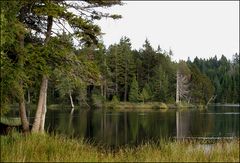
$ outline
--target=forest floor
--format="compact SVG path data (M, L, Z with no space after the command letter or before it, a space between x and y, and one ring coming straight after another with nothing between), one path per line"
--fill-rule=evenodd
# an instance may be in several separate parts
M22 135L18 133L12 133L11 135L5 136L1 136L1 162L35 162L33 161L44 162L48 161L53 162L59 161L62 162L97 162L101 161L106 162L115 162L113 161L122 162L141 162L145 161L162 162L160 161L169 162L208 162L239 162L239 140L232 140L227 142L223 141L208 145L197 142L177 141L162 141L158 144L152 143L148 143L134 147L121 147L115 150L111 150L99 144L95 144L79 139L73 139L64 137L59 135L39 134Z

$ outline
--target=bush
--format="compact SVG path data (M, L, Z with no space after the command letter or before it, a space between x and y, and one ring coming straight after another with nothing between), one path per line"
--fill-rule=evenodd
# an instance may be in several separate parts
M92 100L93 106L94 106L99 108L104 106L104 103L105 101L103 96L97 94L93 94L92 96Z
M160 107L159 105L160 109L168 109L168 106L164 103L160 103Z

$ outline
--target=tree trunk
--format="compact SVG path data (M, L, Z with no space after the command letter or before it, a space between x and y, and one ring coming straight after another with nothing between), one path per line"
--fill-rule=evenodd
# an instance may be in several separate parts
M105 78L104 85L104 97L106 101L107 98L107 80Z
M23 131L24 133L29 131L29 124L26 113L25 101L24 97L23 90L22 90L19 98L19 112L20 116L23 129ZM22 89L22 83L20 85L20 89Z
M104 96L104 91L102 90L104 90L103 86L104 88L103 83L102 81L101 83L101 87L100 85L101 91L101 96Z
M31 100L29 88L27 91L28 99L27 104L30 104Z
M37 109L35 116L34 123L33 122L32 132L39 132L41 128L41 123L43 120L42 116L45 114L46 110L44 108L46 105L46 101L45 97L46 99L47 89L48 79L46 75L43 75L42 81L40 89L39 99ZM45 122L45 119L44 120Z
M45 118L47 110L47 94L48 82L47 80L46 87L46 92L44 96L44 101L42 110L41 121L40 128L40 132L44 132L45 122Z
M176 78L176 103L179 103L179 73L177 69Z
M74 107L74 105L72 97L71 91L69 91L69 96L71 104L72 110Z
M21 121L23 128L23 132L28 132L29 130L29 124L26 113L25 100L24 95L23 82L24 81L20 80L19 85L19 112ZM19 36L20 47L19 60L18 62L21 68L23 68L24 63L23 62L23 57L24 41L24 36L25 35L21 34Z
M42 81L40 89L39 98L37 109L35 116L34 123L33 122L32 132L35 132L44 131L45 118L46 112L47 93L48 82L48 79L46 75L47 74L43 74ZM53 20L53 16L48 16L47 23L47 29L46 36L44 41L45 45L49 40L51 35Z

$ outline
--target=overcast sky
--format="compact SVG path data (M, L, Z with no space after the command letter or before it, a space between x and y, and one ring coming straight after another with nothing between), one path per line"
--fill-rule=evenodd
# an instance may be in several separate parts
M233 54L237 52L239 53L239 2L235 1L211 1L213 2L205 1L178 1L180 2L172 1L168 2L164 1L152 1L148 2L140 1L124 1L125 5L121 6L115 6L108 9L112 13L122 14L123 18L119 20L102 19L100 22L96 22L101 26L103 32L106 33L103 37L104 44L108 47L111 44L119 42L120 38L123 36L129 37L131 41L133 50L141 48L146 38L148 38L153 47L156 49L158 45L163 49L168 51L171 47L174 55L172 59L177 61L181 59L187 60L188 56L192 60L197 56L203 58L208 58L217 55L219 57L223 54L229 59L231 59Z

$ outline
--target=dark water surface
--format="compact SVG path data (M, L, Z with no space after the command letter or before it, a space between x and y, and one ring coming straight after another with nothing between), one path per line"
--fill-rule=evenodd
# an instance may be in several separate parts
M115 146L127 144L130 145L135 145L150 140L157 141L163 138L204 137L210 138L221 137L239 137L239 127L240 111L239 106L233 106L229 107L225 106L211 106L206 110L188 109L180 111L170 109L166 111L155 110L147 111L129 111L127 110L121 111L102 109L97 109L93 110L89 109L76 109L71 114L71 110L47 110L45 129L49 132L53 132L63 134L69 136L85 138L111 146Z

